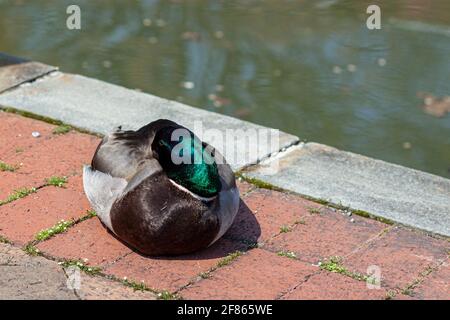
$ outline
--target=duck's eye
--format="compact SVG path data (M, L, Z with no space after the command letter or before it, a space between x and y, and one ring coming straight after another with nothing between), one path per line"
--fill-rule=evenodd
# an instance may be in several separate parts
M164 142L161 140L159 140L159 145L162 146L164 145Z

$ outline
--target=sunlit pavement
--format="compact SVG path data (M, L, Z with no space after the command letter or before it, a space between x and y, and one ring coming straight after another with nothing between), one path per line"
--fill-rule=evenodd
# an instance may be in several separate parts
M240 211L231 229L221 240L206 250L185 256L150 258L136 253L109 233L92 213L82 187L82 165L88 163L100 138L70 130L55 130L58 126L0 111L0 161L4 164L0 169L0 241L10 244L1 244L0 261L15 261L24 267L18 269L3 262L0 267L0 298L43 298L124 299L322 299L450 299L450 243L447 239L430 236L416 230L377 221L328 207L305 199L297 195L261 188L243 181L238 182L242 199ZM80 268L81 278L78 287L72 288L66 283L70 276L67 269ZM17 283L34 283L39 282L40 289L33 291L30 286L18 286ZM42 281L35 273L46 274L43 270L60 275L48 276ZM35 272L34 265L39 265Z

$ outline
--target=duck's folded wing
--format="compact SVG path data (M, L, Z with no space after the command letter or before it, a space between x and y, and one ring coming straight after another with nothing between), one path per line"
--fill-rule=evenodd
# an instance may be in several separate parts
M127 185L127 181L122 178L116 178L102 172L93 169L89 166L84 166L83 171L83 184L85 193L91 205L96 212L101 221L112 231L114 232L111 222L110 216L110 212L112 205L117 198L121 196Z

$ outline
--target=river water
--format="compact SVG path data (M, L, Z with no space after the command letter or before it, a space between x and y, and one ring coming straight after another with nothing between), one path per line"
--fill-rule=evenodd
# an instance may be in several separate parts
M450 97L450 58L450 0L432 0L364 1L360 0L248 1L54 1L0 0L0 51L60 66L62 71L82 74L192 105L286 131L299 136L302 140L318 142L440 175L450 178L450 112ZM81 30L68 30L66 7L75 3L81 8ZM381 30L368 30L366 9L372 3L381 7ZM425 112L423 105L429 106L431 112Z

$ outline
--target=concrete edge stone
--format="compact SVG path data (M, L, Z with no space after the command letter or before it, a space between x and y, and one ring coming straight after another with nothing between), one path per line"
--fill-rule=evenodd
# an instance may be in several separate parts
M405 225L448 237L450 236L450 180L439 176L345 151L313 142L294 146L276 157L268 159L257 165L248 168L243 172L244 176L261 180L277 187L319 200L324 200L333 204L361 211ZM277 172L269 172L275 168Z
M0 52L0 93L10 90L24 83L32 81L58 69L57 67L44 64L8 55Z
M47 75L30 84L22 85L13 90L0 94L0 105L30 112L64 122L89 131L104 134L112 131L115 127L120 126L124 129L136 129L150 122L160 118L165 118L173 120L193 130L196 134L200 132L225 133L229 130L233 130L230 144L226 134L222 134L222 140L218 139L213 135L209 137L203 137L205 141L211 143L223 154L234 170L239 170L247 166L254 164L276 152L298 142L299 138L290 134L227 116L189 106L178 102L165 99L79 75L56 72ZM255 130L259 133L262 130L279 132L279 144L265 144L253 143L257 148L256 153L248 149L249 138L237 132L239 130Z

